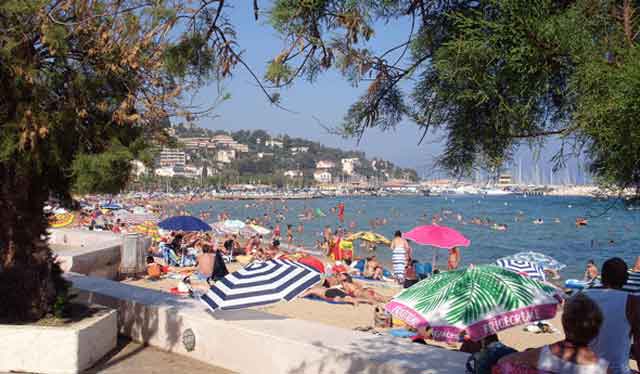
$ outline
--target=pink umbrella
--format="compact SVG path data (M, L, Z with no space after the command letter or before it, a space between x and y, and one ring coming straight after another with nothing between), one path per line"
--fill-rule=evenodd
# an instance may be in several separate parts
M403 238L410 240L421 245L429 245L438 248L448 249L462 246L466 247L470 245L470 240L468 239L456 230L446 226L430 225L424 225L416 227L410 231L403 234ZM435 269L438 255L437 256L437 249L433 254L432 265Z
M413 228L412 230L403 234L403 238L410 240L421 245L429 245L439 248L448 249L462 246L466 247L470 245L470 240L465 237L458 231L449 227L433 225L425 225Z

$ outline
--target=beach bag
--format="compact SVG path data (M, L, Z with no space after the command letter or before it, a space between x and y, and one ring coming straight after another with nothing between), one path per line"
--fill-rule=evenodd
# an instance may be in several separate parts
M393 322L391 314L390 314L383 309L383 308L376 306L374 309L374 326L378 328L389 328L393 326Z
M472 354L467 361L466 368L468 374L492 374L492 367L504 356L517 352L515 349L506 346L499 342L493 342L479 352Z

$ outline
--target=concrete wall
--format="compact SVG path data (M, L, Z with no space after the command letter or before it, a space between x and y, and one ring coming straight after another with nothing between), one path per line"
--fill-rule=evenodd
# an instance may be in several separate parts
M342 329L313 322L291 319L251 310L209 312L205 306L197 300L178 298L165 293L90 277L68 274L75 287L81 291L80 300L105 305L118 309L120 332L136 340L159 348L242 373L399 373L461 374L465 372L466 354L410 343L402 340ZM192 330L196 338L195 350L188 352L183 344L183 336L188 329Z
M116 346L117 340L117 312L113 310L107 310L94 317L85 319L67 326L58 327L23 325L0 325L0 372L7 372L62 373L80 373L92 366Z
M51 229L50 234L49 243L53 245L54 251L58 258L62 269L66 272L73 272L98 277L117 280L120 266L122 246L122 236L109 232L103 232L75 229Z

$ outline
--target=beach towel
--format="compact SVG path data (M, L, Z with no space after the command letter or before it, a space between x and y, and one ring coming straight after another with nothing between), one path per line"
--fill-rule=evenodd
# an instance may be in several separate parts
M331 304L342 305L351 305L351 303L342 301L336 301L324 299L315 295L307 295L309 296L305 296L305 298L310 300L319 301Z

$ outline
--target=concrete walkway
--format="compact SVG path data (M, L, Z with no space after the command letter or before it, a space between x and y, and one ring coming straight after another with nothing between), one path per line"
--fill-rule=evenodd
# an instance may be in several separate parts
M86 371L86 373L115 374L129 374L134 373L157 374L191 373L232 374L229 370L208 365L199 361L181 355L168 353L152 347L142 345L131 341L125 337L119 337L118 344L116 348L102 360L92 368Z

